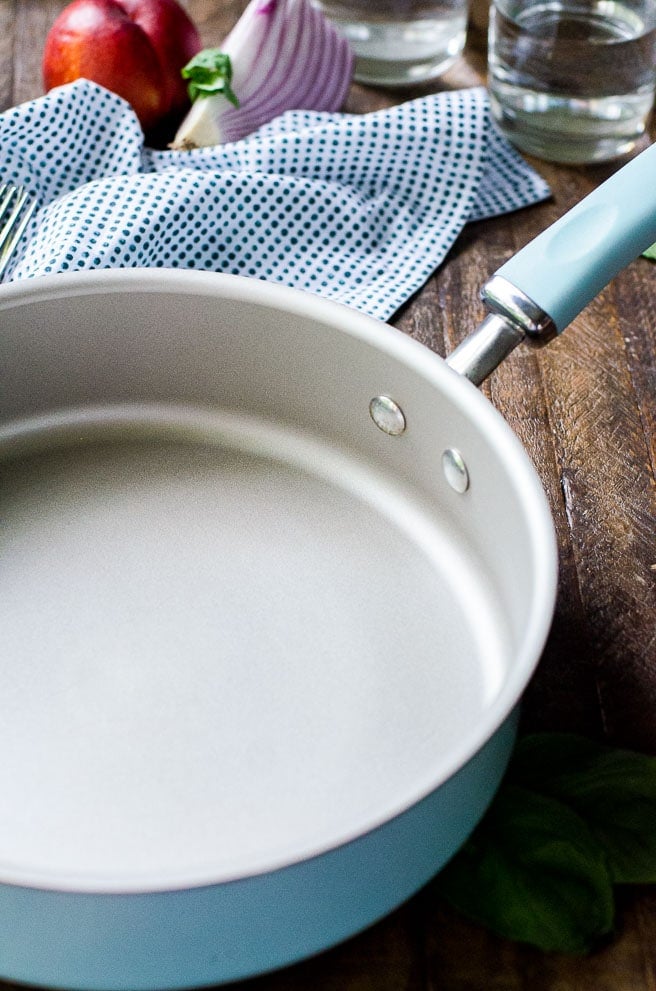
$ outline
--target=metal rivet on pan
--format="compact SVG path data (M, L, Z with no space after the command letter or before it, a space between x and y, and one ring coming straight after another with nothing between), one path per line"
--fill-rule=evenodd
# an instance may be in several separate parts
M457 492L462 494L468 489L470 480L468 470L461 453L456 448L447 448L442 455L442 463L444 474L449 485Z
M406 421L404 413L398 404L392 398L385 396L377 396L370 401L369 408L370 414L375 424L384 432L392 436L397 436L403 433L406 427Z

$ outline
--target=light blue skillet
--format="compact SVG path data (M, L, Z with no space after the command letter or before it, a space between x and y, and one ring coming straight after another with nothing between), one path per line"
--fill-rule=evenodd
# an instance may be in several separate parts
M616 274L648 247L654 239L654 215L656 211L656 146L652 146L621 169L503 265L482 289L482 296L491 313L476 330L447 359L448 364L477 385L526 337L536 343L546 343L561 332Z
M525 336L545 339L562 330L614 274L656 239L656 150L651 148L505 265L484 290L493 314L448 361L465 379L424 346L379 321L313 295L256 280L191 271L115 270L47 276L0 286L0 455L9 450L3 469L2 712L0 723L0 975L4 980L84 991L149 991L219 984L271 970L325 949L363 929L416 892L462 844L491 801L513 747L519 699L540 657L553 614L557 575L556 541L547 501L534 468L507 424L473 385Z

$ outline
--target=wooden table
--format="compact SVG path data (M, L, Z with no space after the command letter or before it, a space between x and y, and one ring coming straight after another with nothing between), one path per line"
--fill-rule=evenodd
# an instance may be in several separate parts
M523 728L571 729L656 755L656 485L656 266L639 258L578 317L563 336L541 351L520 347L482 388L522 440L544 483L557 527L560 550L560 590L552 632L538 671L526 697ZM650 890L620 892L619 932L610 946L585 959L549 956L496 938L453 915L430 886L387 919L346 944L308 962L252 981L253 991L535 991L656 991L656 894ZM467 226L441 268L391 322L441 354L448 353L483 316L477 293L486 276L617 167L573 168L533 161L555 194L549 202L504 217ZM40 62L45 35L65 0L0 0L0 106L4 108L41 95ZM189 0L187 5L208 45L218 45L243 8L243 0ZM470 42L465 58L438 86L454 89L484 82L484 53ZM361 113L430 91L430 87L398 95L354 85L346 109Z

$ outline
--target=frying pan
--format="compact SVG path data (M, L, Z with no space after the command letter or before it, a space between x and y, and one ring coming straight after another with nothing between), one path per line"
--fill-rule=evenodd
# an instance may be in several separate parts
M57 276L4 286L0 293L2 391L0 609L3 718L0 722L0 974L6 979L71 989L158 989L216 984L283 966L347 938L394 908L432 877L468 836L494 795L514 743L518 703L543 648L554 606L557 566L552 520L536 472L512 432L474 386L524 337L558 333L612 276L656 238L655 150L650 148L499 270L483 292L494 311L447 362L384 323L305 293L242 278L195 272L109 271Z

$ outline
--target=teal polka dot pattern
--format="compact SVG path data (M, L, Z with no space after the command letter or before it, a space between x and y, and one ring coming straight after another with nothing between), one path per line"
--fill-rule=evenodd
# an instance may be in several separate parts
M549 196L549 188L498 133L491 122L486 92L482 87L436 94L364 116L291 111L240 142L190 152L156 151L144 147L139 123L127 103L105 90L82 79L0 116L3 179L23 183L38 202L30 236L12 264L11 280L89 268L126 267L190 268L225 272L282 283L337 300L386 320L439 266L465 224L528 205Z

